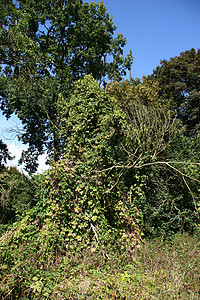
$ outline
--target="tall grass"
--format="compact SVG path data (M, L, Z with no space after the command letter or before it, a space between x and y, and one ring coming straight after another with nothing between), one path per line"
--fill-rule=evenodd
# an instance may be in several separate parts
M39 275L32 275L28 270L28 265L30 262L25 263L24 267L14 273L5 273L1 268L2 282L0 285L0 298L12 300L19 299L55 299L59 300L66 299L76 300L81 299L103 299L101 300L111 299L116 300L121 299L125 300L132 299L176 299L185 300L200 299L200 242L198 236L190 236L186 234L178 234L172 238L166 241L156 240L145 242L137 246L132 250L127 247L123 252L119 252L117 248L97 249L86 249L81 255L77 253L68 253L64 256L57 257L53 265L50 261L46 269L40 270ZM8 283L12 278L19 287L18 292L10 287ZM34 257L30 258L34 263ZM9 276L6 280L4 276Z
M109 253L110 260L98 255L99 253L90 254L81 261L77 257L77 273L70 277L68 284L68 289L67 294L63 293L63 299L91 299L171 299L186 299L190 300L195 299L200 299L200 243L197 236L192 236L179 234L172 239L164 242L158 240L154 240L143 244L137 247L132 252L125 252L118 256L113 253Z

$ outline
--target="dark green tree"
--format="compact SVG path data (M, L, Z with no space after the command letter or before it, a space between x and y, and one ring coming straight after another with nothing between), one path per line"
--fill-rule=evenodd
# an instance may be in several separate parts
M3 164L7 162L7 160L11 160L12 158L10 154L6 144L2 142L4 141L0 140L0 172L1 170L1 166L2 168Z
M15 221L20 218L23 214L35 204L34 196L35 188L34 180L29 178L24 174L23 174L15 167L11 167L9 168L2 165L0 175L0 235L7 229L8 225L10 225Z
M170 59L169 61L165 60L161 60L161 66L157 67L154 71L153 76L159 81L160 89L161 87L160 94L165 95L169 98L167 99L173 98L174 102L174 108L177 112L177 116L181 119L183 123L186 127L186 134L189 135L199 132L200 126L200 62L200 50L191 49L182 53L178 56Z
M64 1L60 0L55 1L51 0L11 1L1 0L1 7L0 38L1 42L0 55L1 66L0 95L1 108L8 119L15 112L23 124L23 133L19 136L23 142L29 145L28 151L23 153L23 158L27 163L27 167L33 171L37 168L35 162L39 154L46 150L57 160L62 154L62 140L58 133L62 118L59 109L61 103L68 101L72 83L86 74L92 74L95 79L102 83L111 78L122 78L133 62L131 52L127 56L123 56L123 49L126 43L125 37L121 34L114 36L116 28L103 3L85 2L81 0Z

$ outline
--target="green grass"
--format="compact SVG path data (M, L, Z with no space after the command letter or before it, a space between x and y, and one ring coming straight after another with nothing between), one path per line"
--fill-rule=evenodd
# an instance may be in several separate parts
M105 254L96 253L88 255L81 262L77 257L77 263L69 279L61 284L61 291L66 290L60 299L189 299L200 299L200 244L197 237L191 237L187 235L177 235L172 241L162 242L154 240L137 247L132 253L125 252L120 256L116 256L110 252L110 259L105 258Z
M111 299L116 300L121 299L125 300L132 299L186 299L190 300L195 299L200 299L200 243L198 237L179 234L169 240L164 242L157 240L150 241L137 246L131 251L126 249L123 253L108 248L103 250L99 248L95 251L91 249L86 249L82 255L74 253L67 253L64 257L58 256L53 264L49 260L49 264L44 267L35 261L35 271L29 271L30 264L33 265L34 257L20 266L20 269L15 268L12 273L1 271L3 277L2 284L0 282L1 299L58 299L56 300L67 299L75 300L82 299Z

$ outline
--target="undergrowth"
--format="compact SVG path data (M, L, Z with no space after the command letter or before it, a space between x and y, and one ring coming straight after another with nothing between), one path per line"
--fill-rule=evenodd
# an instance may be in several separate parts
M187 234L178 234L167 241L154 240L139 244L133 249L124 248L124 251L118 251L114 246L87 248L80 254L79 250L73 252L67 251L62 255L43 257L45 264L42 264L42 257L38 262L37 255L34 257L28 255L28 245L26 250L27 254L23 262L16 261L14 266L10 270L6 264L1 266L0 296L2 300L27 299L55 299L59 300L64 299L76 300L81 299L121 299L125 300L132 299L200 299L200 269L199 265L200 257L200 244L198 236L190 236Z

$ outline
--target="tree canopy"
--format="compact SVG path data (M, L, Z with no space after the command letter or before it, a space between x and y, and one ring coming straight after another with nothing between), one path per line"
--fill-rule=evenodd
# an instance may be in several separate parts
M0 83L0 96L1 108L6 116L10 117L12 113L17 114L23 125L23 131L20 135L21 140L29 145L28 151L24 153L23 158L27 164L27 168L34 171L36 167L35 162L39 154L46 150L53 154L56 161L62 154L62 142L58 136L58 129L61 123L61 117L59 113L59 103L68 101L72 83L86 74L92 74L95 79L102 83L107 79L116 78L121 79L131 67L132 61L131 51L127 56L123 55L123 49L126 44L126 38L121 34L115 35L116 28L103 3L85 2L81 0L66 1L60 0L52 0L10 1L0 0L5 8L1 10L0 47L1 74Z
M181 53L179 56L172 58L169 61L165 60L161 60L161 66L157 67L154 71L154 75L157 80L159 80L160 92L161 94L166 95L168 99L172 98L174 102L174 108L176 111L178 116L186 127L186 132L189 136L199 132L200 128L200 63L200 48L196 51L193 47L192 49Z

